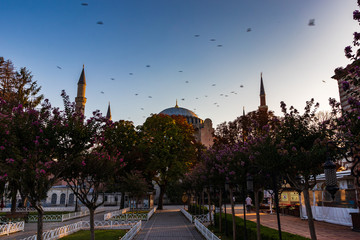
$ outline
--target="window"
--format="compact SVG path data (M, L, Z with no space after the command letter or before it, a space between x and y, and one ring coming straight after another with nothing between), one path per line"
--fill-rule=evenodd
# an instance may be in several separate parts
M66 197L65 193L62 193L60 196L60 204L63 204L64 206Z
M68 205L73 205L74 203L74 193L71 193L69 196Z
M51 199L51 204L55 205L57 202L57 194L55 193L53 193Z
M105 202L109 201L108 200L108 196L105 196L104 199Z

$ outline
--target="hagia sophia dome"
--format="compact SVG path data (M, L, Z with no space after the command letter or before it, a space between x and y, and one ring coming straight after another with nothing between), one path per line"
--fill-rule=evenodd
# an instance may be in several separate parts
M203 122L203 120L201 119L193 112L192 111L185 108L179 107L177 103L176 103L175 107L168 108L160 112L159 114L163 114L171 116L171 115L182 116L186 118L188 123L194 125L202 124Z

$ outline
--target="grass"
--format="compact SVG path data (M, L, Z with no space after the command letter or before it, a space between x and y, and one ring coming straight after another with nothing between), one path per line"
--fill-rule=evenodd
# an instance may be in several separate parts
M126 234L126 230L95 230L95 238L97 239L116 240L120 240L118 239ZM75 233L65 237L64 237L60 239L67 240L86 240L90 239L90 231L88 230L82 230Z
M232 239L232 219L231 214L227 214L228 230L229 233L227 237L224 231L225 225L225 217L224 213L222 219L223 233L219 232L218 226L213 227L209 229L222 239L228 240ZM261 225L260 229L261 235L262 240L278 240L278 231L274 229L266 227ZM236 239L240 240L244 239L244 220L239 217L235 217L236 225ZM250 221L246 221L247 229L248 240L257 240L256 233L256 223ZM308 238L301 236L285 232L282 232L282 240L308 240ZM218 224L219 218L219 214L216 214L216 224Z

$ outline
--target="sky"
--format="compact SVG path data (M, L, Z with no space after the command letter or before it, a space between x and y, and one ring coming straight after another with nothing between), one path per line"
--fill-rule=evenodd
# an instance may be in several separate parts
M76 96L77 84L84 64L87 84L85 115L89 118L97 108L105 115L110 101L113 121L126 120L133 121L135 126L140 125L153 113L158 113L167 108L175 106L177 99L179 106L193 111L202 119L211 118L214 127L225 121L232 121L242 114L244 106L246 112L255 111L260 103L260 76L262 72L268 108L281 117L280 100L301 110L311 98L320 103L320 110L326 111L330 109L328 102L329 97L339 99L337 82L332 78L335 68L351 63L344 55L344 47L351 45L353 32L359 29L359 24L352 19L352 12L357 9L357 0L0 0L0 20L2 24L0 38L0 56L12 61L16 68L25 67L32 72L34 80L42 87L41 92L56 107L62 107L61 90L65 90L73 101ZM314 26L309 26L310 19L314 19Z

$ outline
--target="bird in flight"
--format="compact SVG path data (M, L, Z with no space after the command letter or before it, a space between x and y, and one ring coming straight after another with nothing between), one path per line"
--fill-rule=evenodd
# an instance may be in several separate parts
M326 83L325 79L324 81L323 79L322 82Z
M216 39L210 39L210 41L216 41Z
M144 110L144 108L141 108L141 110Z
M152 98L152 96L148 96L148 98Z
M129 75L133 75L133 73L129 73Z
M186 99L184 98L180 99L183 101Z
M150 66L151 65L147 65L145 66L149 68Z
M247 32L251 32L253 30L251 28L247 28Z
M59 66L57 66L58 69L63 69Z
M216 86L216 84L212 84L212 86Z
M310 19L308 25L309 26L315 26L315 19Z
M189 81L185 81L185 83L189 83Z
M222 47L224 45L217 45L217 47Z
M105 24L101 21L98 21L97 23L98 25L102 25Z
M245 86L241 85L239 86L242 88Z
M101 94L104 94L104 91L101 91Z
M109 78L113 81L116 79L114 78Z
M135 92L135 96L138 96L140 94L136 93Z
M180 72L184 72L181 70L177 71Z
M82 6L88 6L88 3L81 3Z
M199 37L201 35L194 35L194 37Z

